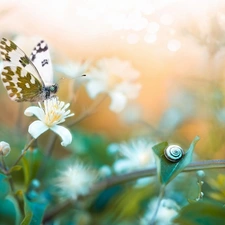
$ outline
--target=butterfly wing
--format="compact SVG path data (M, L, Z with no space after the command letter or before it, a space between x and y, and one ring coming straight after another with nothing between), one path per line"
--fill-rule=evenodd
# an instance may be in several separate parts
M17 66L7 66L3 68L3 70L1 76L3 84L6 89L8 94L11 99L11 100L20 102L24 101L35 102L42 100L43 87L41 82L34 76L29 72L21 67Z
M3 37L0 43L0 51L3 61L3 67L10 66L18 66L24 69L29 72L39 80L43 85L44 87L44 83L37 69L33 63L19 47L13 42Z
M36 68L29 58L26 55L16 44L9 40L3 38L0 43L0 51L3 61L3 70L1 74L1 78L10 98L15 101L37 101L41 98L41 94L44 86L44 84Z
M43 80L46 85L50 85L53 84L53 72L51 60L47 43L46 42L42 40L37 45L33 50L30 57L31 60L34 64L38 70Z

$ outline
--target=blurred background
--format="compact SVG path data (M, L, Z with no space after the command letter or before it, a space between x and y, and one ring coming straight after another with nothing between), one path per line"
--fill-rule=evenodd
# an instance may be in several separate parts
M105 132L116 139L131 132L148 132L152 127L163 133L161 138L165 136L172 138L177 133L190 141L197 134L208 143L210 130L223 128L224 120L223 98L224 90L224 52L225 6L224 1L193 1L171 0L149 1L145 0L137 1L72 1L68 0L62 1L5 1L1 0L1 13L0 28L1 36L13 39L28 55L39 40L44 39L49 45L53 61L53 65L66 62L67 60L81 62L88 60L94 62L100 58L113 57L123 60L128 60L136 70L140 72L139 80L141 87L138 98L129 105L131 110L124 110L120 115L111 112L106 108L110 101L105 100L104 105L96 114L82 122L82 125L91 130ZM14 125L16 113L19 105L8 100L5 90L1 89L1 98L8 106L0 114L1 121L7 121L10 125ZM81 91L75 107L76 114L90 103L88 97ZM209 157L223 157L225 152L221 149L211 149L207 143L207 148L201 150L210 152ZM124 120L132 111L143 123L133 123L134 129L130 129L131 124ZM62 82L60 95L66 100ZM218 129L217 138L223 138L223 134ZM218 123L220 128L212 128L214 123Z
M140 86L137 96L128 100L124 108L118 112L110 110L111 99L109 95L97 108L94 114L77 124L74 132L74 144L70 148L87 161L99 166L113 164L111 156L107 156L106 149L109 144L127 141L133 138L142 137L148 138L155 143L163 141L180 144L187 148L195 136L199 135L201 139L195 151L197 159L223 159L225 155L225 103L224 99L225 91L225 0L201 0L197 1L169 0L125 0L121 1L91 0L80 1L76 0L43 0L37 1L19 0L0 0L0 37L5 37L14 41L28 56L39 40L43 39L48 43L55 72L55 80L60 84L59 95L60 99L67 102L72 101L71 109L77 117L95 101L81 82L92 78L92 68L102 59L115 59L121 62L129 62L129 69L135 71L139 74L135 80ZM30 104L12 102L8 97L6 92L1 82L0 87L1 102L0 121L2 137L6 137L6 129L12 130L15 126L26 134L30 120L22 115L24 110ZM71 79L68 75L81 71L79 75L86 74L85 78L79 77L73 78L74 87L70 87ZM96 159L86 155L90 146L96 150ZM81 66L87 63L85 69L68 67L68 62ZM104 136L104 145L99 146L99 141ZM83 143L82 136L86 136L85 142L90 141L88 145ZM58 155L65 154L67 150L62 153L58 148ZM101 150L105 149L104 153L97 152ZM46 137L40 137L46 141ZM72 94L75 89L76 95Z

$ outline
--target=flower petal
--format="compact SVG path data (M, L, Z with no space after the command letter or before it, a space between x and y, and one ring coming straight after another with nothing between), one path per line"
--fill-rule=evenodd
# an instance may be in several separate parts
M72 141L72 136L69 130L66 128L62 126L56 125L54 125L54 126L50 128L50 129L56 133L60 136L62 140L61 144L62 146L66 146L69 145Z
M116 90L117 91L123 93L128 97L126 98L133 99L134 99L138 97L141 87L141 84L137 83L125 82L127 81L123 82L117 85Z
M27 116L31 116L35 115L39 120L43 120L44 116L44 112L43 109L39 108L41 107L33 106L31 106L27 108L24 112L25 115Z
M89 81L86 86L86 89L88 94L90 98L94 99L98 94L105 91L106 85L104 82L97 80L91 80L93 81Z
M137 167L138 169L138 165L134 164L132 164L130 160L126 159L119 159L114 163L113 168L115 172L115 173L119 174L121 173L125 173L136 169Z
M124 108L127 102L127 98L126 97L123 93L116 92L112 92L109 94L111 98L110 110L111 110L117 113L121 112Z
M32 123L30 125L28 129L28 131L35 139L41 135L43 133L49 129L49 127L45 125L42 121L37 120Z

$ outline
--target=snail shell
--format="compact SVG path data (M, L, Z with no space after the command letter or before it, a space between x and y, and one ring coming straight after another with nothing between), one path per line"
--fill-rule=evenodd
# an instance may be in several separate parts
M168 146L164 151L164 154L167 159L172 162L177 162L183 157L184 153L183 149L180 146L176 145L172 145Z

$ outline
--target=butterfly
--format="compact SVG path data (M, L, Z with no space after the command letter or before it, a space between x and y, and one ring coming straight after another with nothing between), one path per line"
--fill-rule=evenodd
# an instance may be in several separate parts
M52 65L49 52L48 50L48 46L44 40L40 41L33 50L31 54L30 58L13 42L3 37L0 43L0 53L3 60L3 69L1 74L1 78L4 86L6 89L9 96L13 101L22 102L26 101L29 102L40 102L53 97L56 93L58 89L58 85L53 83L53 74Z

